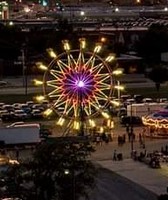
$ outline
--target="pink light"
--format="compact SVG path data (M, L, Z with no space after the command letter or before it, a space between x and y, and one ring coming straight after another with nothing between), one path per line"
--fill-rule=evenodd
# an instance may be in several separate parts
M79 80L77 83L77 86L80 87L84 87L84 85L85 85L83 81Z

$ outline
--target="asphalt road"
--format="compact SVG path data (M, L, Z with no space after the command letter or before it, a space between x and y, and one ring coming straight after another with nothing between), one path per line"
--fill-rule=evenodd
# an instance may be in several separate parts
M90 196L91 200L157 200L157 195L150 191L144 188L137 184L132 182L125 178L120 176L113 172L106 169L100 168L99 168L98 172L98 176L96 184L96 187L92 192Z

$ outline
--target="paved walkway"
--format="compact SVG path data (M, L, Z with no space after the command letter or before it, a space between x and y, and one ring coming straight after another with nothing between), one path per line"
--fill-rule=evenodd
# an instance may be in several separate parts
M144 163L138 162L140 161L135 161L130 158L131 146L132 145L128 142L122 146L118 146L116 142L112 142L107 145L103 144L102 146L96 146L96 152L92 155L92 159L99 165L100 165L104 168L106 168L122 176L127 178L132 181L153 192L158 195L167 193L166 192L166 188L168 187L168 163L161 163L161 168L157 169L150 168L149 166ZM156 150L160 151L160 150L162 146L164 147L167 143L168 145L168 140L148 140L150 139L146 140L146 148L147 152L152 152ZM117 152L118 153L122 153L124 158L122 161L113 161L112 159L113 153L116 148ZM144 149L140 148L139 143L140 142L135 142L134 145L134 149L136 149L138 153L142 151L144 151Z
M159 169L154 169L147 166L146 164L138 162L139 161L134 161L131 159L125 159L122 161L114 161L110 160L98 161L97 163L101 165L103 167L113 171L120 175L129 179L130 180L139 184L145 188L153 192L158 195L167 193L166 192L166 189L168 185L168 164L162 164L162 167Z

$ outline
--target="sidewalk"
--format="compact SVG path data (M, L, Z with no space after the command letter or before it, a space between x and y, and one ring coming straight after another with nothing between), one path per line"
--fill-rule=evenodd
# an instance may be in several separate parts
M166 164L162 164L161 168L159 169L153 169L147 166L146 164L135 161L131 159L125 159L122 161L111 161L113 160L97 161L98 165L99 164L104 168L106 168L113 171L122 176L134 182L151 191L158 195L167 193L166 192L166 189L168 185L168 163Z

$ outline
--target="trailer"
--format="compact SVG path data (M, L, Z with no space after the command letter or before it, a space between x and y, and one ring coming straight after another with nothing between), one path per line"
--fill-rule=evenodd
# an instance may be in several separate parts
M0 128L0 140L1 144L8 145L25 145L36 144L40 142L41 141L40 136L40 127L36 125L22 125L24 126L8 127Z
M157 112L163 109L167 106L168 106L168 103L167 102L161 103L157 103L153 102L155 103L140 103L127 105L127 116L136 116L140 117L151 114L155 112Z

